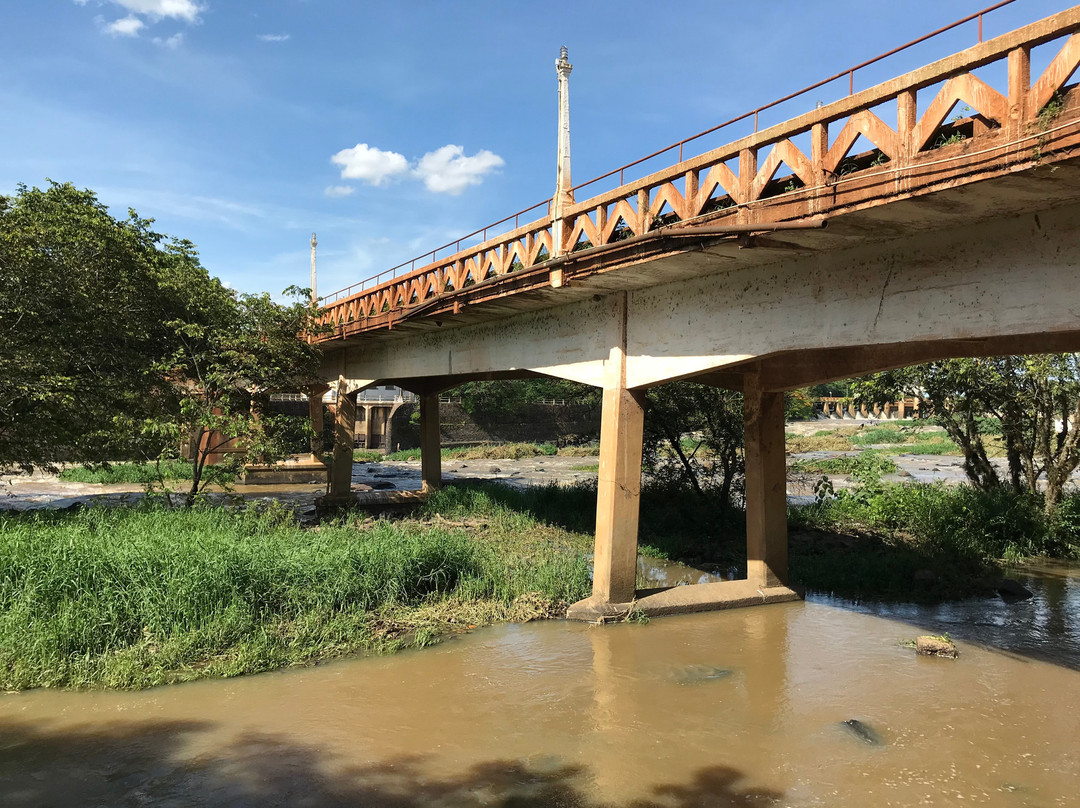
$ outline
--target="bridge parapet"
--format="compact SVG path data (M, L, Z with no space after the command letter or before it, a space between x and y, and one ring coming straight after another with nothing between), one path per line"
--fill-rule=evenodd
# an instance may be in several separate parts
M321 320L336 327L323 341L389 328L402 318L457 310L484 288L497 297L526 288L562 286L571 261L657 237L693 236L701 225L726 224L749 231L877 204L1006 171L1019 164L1053 160L1056 151L1075 145L1080 133L1080 118L1066 83L1080 64L1080 13L1078 6L769 128L568 207L558 229L549 215L363 291L323 303ZM1037 80L1031 81L1030 55L1032 48L1061 39L1061 48ZM978 69L1004 61L1008 86L995 89L974 73ZM941 85L920 113L917 93ZM895 127L878 116L884 105L895 105ZM860 136L874 144L873 151L850 154ZM959 103L973 111L952 121L948 118ZM809 137L809 153L796 143ZM565 236L556 244L555 232Z

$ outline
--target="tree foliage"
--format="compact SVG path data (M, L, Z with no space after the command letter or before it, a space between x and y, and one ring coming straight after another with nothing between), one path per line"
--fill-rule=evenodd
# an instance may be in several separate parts
M448 391L448 395L461 398L464 409L471 414L492 417L522 413L527 404L555 400L579 403L589 406L598 406L601 398L600 391L590 386L558 378L539 377L524 380L484 381L465 383Z
M678 486L686 486L702 497L715 495L723 508L730 507L740 498L744 467L743 450L743 401L740 393L691 382L674 382L652 388L648 391L645 416L644 467L654 478Z
M884 402L899 395L914 396L920 400L920 410L932 414L963 452L965 473L976 488L990 491L1006 484L1017 491L1044 492L1047 511L1053 511L1059 503L1070 474L1080 465L1080 354L1055 354L1047 355L945 360L877 374L853 382L853 392L863 402ZM1005 479L991 461L989 435L999 435L1008 461Z
M198 321L202 304L220 287L199 265L190 243L166 238L151 229L151 222L130 212L126 220L115 220L92 192L54 183L44 191L20 186L15 197L0 197L0 467L49 466L61 460L94 460L137 453L132 434L117 429L116 418L160 404L163 392L155 368L174 343L169 322L184 317Z
M132 210L124 220L114 219L91 191L53 182L45 190L20 186L13 197L0 197L0 469L50 467L61 461L93 462L174 454L189 435L213 429L240 440L240 457L270 456L276 419L252 419L272 389L295 390L314 377L318 356L301 334L313 327L310 306L278 306L267 296L237 296L201 267L192 243L159 234Z

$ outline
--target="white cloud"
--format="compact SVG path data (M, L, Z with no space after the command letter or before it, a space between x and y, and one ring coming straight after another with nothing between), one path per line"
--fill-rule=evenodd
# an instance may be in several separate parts
M171 18L193 23L197 21L199 13L203 10L203 6L193 0L110 0L115 4L134 14L146 15L154 18Z
M361 143L352 148L342 150L332 156L330 161L342 166L341 175L342 179L358 179L375 186L382 185L388 178L407 173L409 169L409 163L403 155L369 146L365 143Z
M426 187L432 192L458 195L469 186L480 184L485 175L504 165L504 159L487 150L481 150L472 156L465 156L463 147L455 145L446 145L421 157L414 170L416 175L424 181Z
M137 36L139 31L144 27L143 21L133 15L129 15L106 25L104 29L106 32L114 36Z
M260 41L274 43L288 41L290 38L290 34L260 34L256 36Z
M154 37L152 41L155 44L170 49L177 49L183 42L183 33L178 32L167 38Z
M332 185L325 188L324 193L327 197L337 198L349 196L356 191L354 187L342 185Z

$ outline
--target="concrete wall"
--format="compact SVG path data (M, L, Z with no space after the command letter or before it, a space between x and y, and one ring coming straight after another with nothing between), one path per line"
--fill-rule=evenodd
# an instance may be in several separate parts
M461 404L444 402L439 405L441 441L444 445L493 442L572 443L594 442L599 439L600 425L600 408L583 405L527 405L520 413L508 413L492 416L482 413L470 414ZM392 426L393 450L416 448L419 444L419 426L411 421L416 404L408 404L401 407L394 416Z

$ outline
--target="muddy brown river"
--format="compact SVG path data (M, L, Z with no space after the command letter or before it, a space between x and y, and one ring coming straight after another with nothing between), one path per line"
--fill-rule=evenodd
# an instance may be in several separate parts
M1019 605L987 600L933 609L860 607L824 600L604 626L551 622L496 627L453 638L433 648L231 680L208 681L135 693L34 691L0 696L0 806L460 806L581 805L642 806L1074 806L1080 803L1080 582L1077 569L1058 567L1025 580L1037 597ZM946 625L959 640L960 659L917 658L901 641Z

